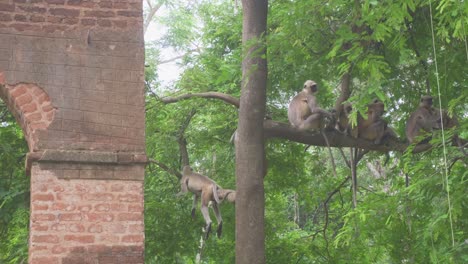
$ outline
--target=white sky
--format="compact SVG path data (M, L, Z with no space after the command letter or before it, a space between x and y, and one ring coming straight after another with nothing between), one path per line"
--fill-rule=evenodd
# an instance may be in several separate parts
M160 82L163 87L172 86L179 77L183 70L177 64L181 59L167 63L158 66L158 74ZM145 42L155 41L160 39L167 30L163 25L157 23L157 21L150 22L150 24L146 32L145 37ZM162 50L160 60L166 60L180 55L171 49L167 48ZM166 12L164 5L156 14L156 16L163 14Z

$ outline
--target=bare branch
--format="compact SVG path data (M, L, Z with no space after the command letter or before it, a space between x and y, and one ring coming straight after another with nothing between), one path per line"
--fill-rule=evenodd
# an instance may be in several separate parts
M188 152L187 147L187 142L184 135L185 131L194 115L196 114L196 110L192 109L191 111L184 122L181 126L177 134L178 134L178 141L181 158L182 167L188 165L190 165Z
M150 0L147 0L148 5L149 7L149 11L148 15L145 20L144 23L144 34L145 34L153 18L156 13L160 8L162 6L162 2L161 2L157 4L153 7Z
M174 170L170 168L166 165L158 161L153 159L149 159L149 162L152 163L156 164L158 166L162 169L169 173L175 175L178 179L182 178L182 174L178 171Z
M199 48L196 48L189 50L185 53L181 55L165 60L159 62L159 65L175 61L182 58L187 55L194 52L199 52L200 50Z
M179 101L188 99L196 97L209 98L214 99L218 99L222 100L227 103L236 107L237 108L239 108L240 104L240 103L239 99L227 94L222 93L218 92L207 92L203 93L190 93L186 94L176 97L166 97L161 99L162 102L166 104L174 103Z

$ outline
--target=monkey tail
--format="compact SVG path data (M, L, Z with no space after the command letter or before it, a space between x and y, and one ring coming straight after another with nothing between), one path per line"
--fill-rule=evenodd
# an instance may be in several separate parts
M220 200L218 194L218 185L216 184L211 185L213 186L213 195L215 200L217 204L220 204Z

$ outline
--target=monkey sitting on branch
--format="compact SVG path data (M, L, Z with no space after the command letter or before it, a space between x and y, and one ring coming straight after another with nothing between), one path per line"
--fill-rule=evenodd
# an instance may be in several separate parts
M385 113L384 106L383 102L375 98L368 106L367 115L367 120L361 115L359 113L357 120L357 125L351 129L351 135L356 138L361 138L370 141L374 142L374 144L381 144L383 140L389 137L397 138L397 134L387 125L386 121L382 119L382 115Z
M213 210L218 223L217 233L218 239L221 235L222 231L222 219L220 211L218 207L221 201L219 194L222 194L223 199L226 198L229 200L229 193L225 192L226 193L221 192L221 187L208 177L195 172L187 165L183 167L182 176L180 181L181 187L181 191L176 195L179 196L188 192L189 191L194 194L193 197L193 203L191 213L193 219L195 216L195 210L198 202L198 198L201 198L201 207L200 209L206 223L205 232L205 240L207 239L211 230L211 221L208 208L209 202L212 202Z
M292 100L289 105L288 110L288 119L291 125L301 130L313 131L314 130L320 130L324 128L326 124L324 120L326 118L333 120L334 118L333 114L325 110L320 108L318 105L317 99L315 95L318 91L318 87L316 83L312 80L308 80L304 83L303 90L296 95Z
M417 138L425 134L430 134L435 129L441 129L440 116L437 112L433 107L433 100L432 96L427 95L421 97L419 106L410 116L406 124L406 130L405 128L407 138L410 143L414 143ZM426 137L426 138L417 143L428 143L431 137Z

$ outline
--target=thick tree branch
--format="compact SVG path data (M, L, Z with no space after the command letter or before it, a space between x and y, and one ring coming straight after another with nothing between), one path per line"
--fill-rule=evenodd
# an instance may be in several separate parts
M162 6L162 2L158 3L154 6L153 7L150 0L145 1L147 2L149 8L149 12L145 19L144 24L144 32L145 34L153 18L156 13L160 8Z
M240 103L239 99L230 95L218 92L206 92L204 93L190 93L186 94L176 97L166 97L161 99L161 100L164 104L168 104L177 102L183 100L190 99L196 97L208 98L213 99L219 99L227 103L236 107L237 108L239 108L240 104Z
M327 147L326 141L320 133L312 133L304 131L301 131L285 123L278 122L271 120L264 120L264 127L266 138L281 138L296 142L317 146ZM334 130L330 131L325 131L331 147L355 147L367 150L382 152L394 151L403 152L408 148L408 144L393 138L387 139L384 144L378 145L362 139L357 139ZM240 104L239 99L227 94L216 92L208 92L204 93L193 93L186 94L176 97L167 97L161 99L163 103L167 104L198 97L223 100L225 102L238 108ZM350 82L350 78L349 74L345 74L342 79L342 91L339 100L343 102L348 98L350 93L349 88ZM413 153L418 153L432 148L430 144L422 144L416 146L413 151Z
M329 141L330 147L355 147L368 150L372 150L382 152L394 151L403 152L407 149L408 145L409 144L401 142L396 139L390 138L383 143L385 144L378 145L366 140L354 138L346 135L335 130L325 131ZM285 123L278 122L271 120L264 120L265 137L270 138L281 138L296 142L317 146L328 146L320 133L312 133L305 131L301 131ZM421 152L430 148L430 144L422 144L424 145L419 145L414 148L413 153Z

